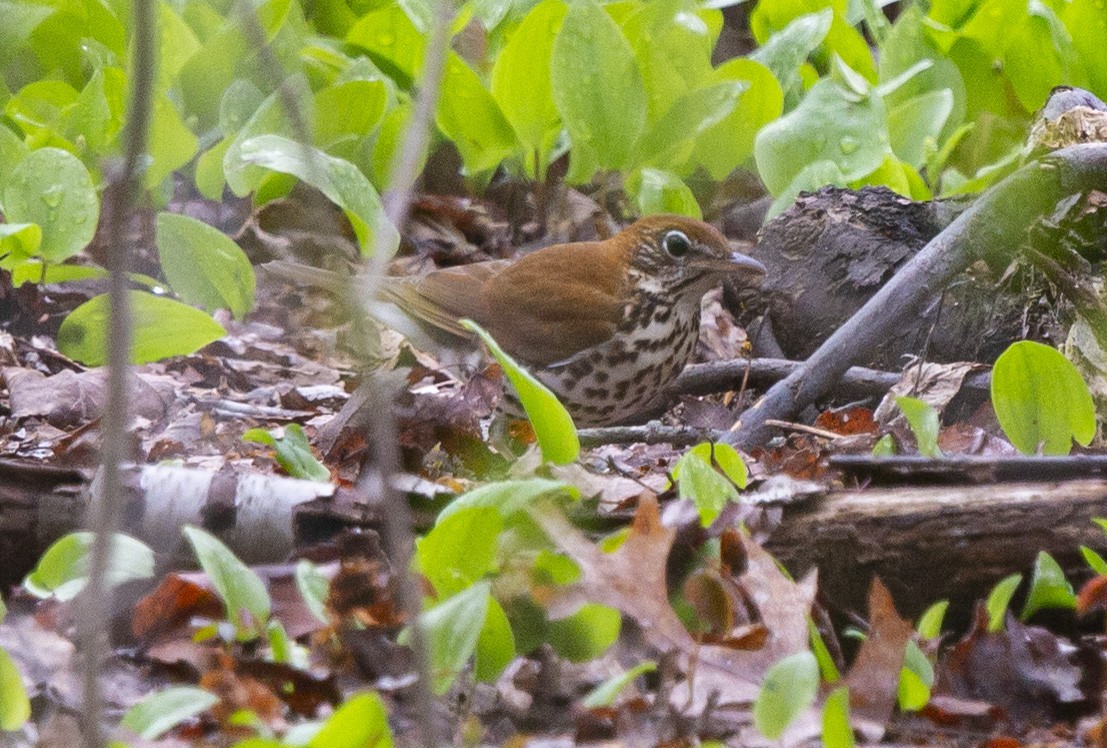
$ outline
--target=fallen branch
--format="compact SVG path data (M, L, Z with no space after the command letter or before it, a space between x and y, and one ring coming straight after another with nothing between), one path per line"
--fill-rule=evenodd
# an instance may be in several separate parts
M765 442L771 431L766 420L789 418L830 391L848 369L889 336L908 318L915 315L957 275L977 260L989 260L1002 267L1024 240L1028 229L1042 216L1051 214L1059 200L1089 189L1107 190L1107 144L1083 144L1060 150L1041 160L1026 165L987 192L917 254L852 317L800 366L739 417L736 430L723 438L745 450Z

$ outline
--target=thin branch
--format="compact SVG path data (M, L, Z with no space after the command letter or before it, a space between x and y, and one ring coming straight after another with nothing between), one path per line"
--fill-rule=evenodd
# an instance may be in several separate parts
M101 448L102 468L98 500L92 506L89 524L95 533L90 556L88 583L82 598L78 635L84 649L82 731L85 744L91 748L100 748L107 743L102 727L103 701L99 678L101 663L108 654L108 617L111 595L106 578L113 534L119 522L125 493L122 479L121 464L131 458L128 447L130 351L132 336L127 274L130 264L130 248L124 232L139 195L142 158L145 151L152 106L152 91L156 62L156 22L152 0L133 0L134 55L131 66L132 84L130 110L124 138L124 159L116 188L108 193L104 212L107 222L109 273L108 369L107 400L101 426Z

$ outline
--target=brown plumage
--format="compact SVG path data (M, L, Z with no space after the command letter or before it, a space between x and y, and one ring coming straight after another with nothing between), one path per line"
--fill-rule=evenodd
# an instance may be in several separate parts
M381 294L417 320L458 337L470 337L456 320L469 317L490 332L504 350L528 367L562 399L581 426L623 421L648 407L664 392L690 359L698 335L700 299L727 274L755 284L764 274L764 268L752 259L732 251L724 235L706 223L679 216L660 215L643 218L607 241L564 244L543 248L514 261L493 261L434 271L421 277L389 278Z

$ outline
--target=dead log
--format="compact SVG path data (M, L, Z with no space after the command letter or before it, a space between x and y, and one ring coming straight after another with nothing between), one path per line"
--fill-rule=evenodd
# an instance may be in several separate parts
M871 578L877 574L892 591L898 610L912 618L938 600L949 599L964 613L974 600L983 597L1001 578L1016 572L1029 576L1038 551L1051 553L1077 584L1089 571L1079 552L1080 544L1107 553L1107 535L1091 519L1107 515L1107 478L1068 481L877 488L833 492L800 505L787 507L780 525L773 532L766 547L797 576L813 566L819 567L820 591L835 612L862 611Z

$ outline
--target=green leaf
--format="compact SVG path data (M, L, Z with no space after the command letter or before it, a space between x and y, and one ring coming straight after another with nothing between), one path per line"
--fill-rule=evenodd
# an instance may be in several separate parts
M515 641L509 620L501 605L490 595L488 601L488 608L484 624L481 630L474 655L474 675L477 680L483 682L494 682L516 657Z
M613 706L618 697L624 689L640 676L657 670L657 663L652 661L646 661L621 673L608 678L593 689L582 699L581 705L588 709L595 709Z
M457 54L450 52L447 57L442 85L443 93L437 104L436 123L445 135L451 139L461 155L466 169L471 173L486 171L494 168L515 150L516 142L515 133L496 101L477 75Z
M1080 548L1081 553L1085 560L1089 565L1098 575L1107 576L1107 561L1096 551L1086 546L1081 545Z
M935 639L941 635L941 629L945 614L948 609L950 602L949 600L943 600L933 604L920 616L917 627L918 634L924 639Z
M108 272L99 266L71 265L47 265L38 260L26 260L11 267L11 282L13 287L17 288L28 282L39 284L52 284L94 279L107 278ZM0 235L3 234L4 225L0 225ZM5 265L0 261L0 268Z
M347 34L346 41L369 51L373 60L384 64L385 72L399 74L408 81L413 81L422 65L426 45L425 28L419 19L410 14L406 3L395 2L386 4L381 8L363 16Z
M644 128L646 120L646 90L631 47L614 21L595 0L579 0L572 4L554 42L550 64L553 99L569 131L575 157L577 147L583 147L594 155L600 168L621 169L630 167L635 144Z
M386 237L384 245L388 254L393 254L399 242L398 232L387 219L376 191L361 171L348 161L330 156L313 147L303 145L279 135L260 135L241 143L240 154L242 161L296 177L316 188L345 211L357 235L363 253L369 253L374 246L376 234L381 231Z
M144 740L157 740L173 728L218 704L220 700L218 696L201 688L190 686L177 686L149 694L129 709L123 717L121 724Z
M270 615L271 603L265 584L258 575L237 558L231 550L213 535L197 527L187 525L181 530L192 546L201 566L225 604L229 621L238 629L239 636L245 640L256 638L264 628Z
M12 285L17 288L27 280L21 276L18 280L15 276L15 270L32 262L41 268L43 263L30 260L37 252L41 245L42 235L42 229L35 223L6 223L0 225L0 268L12 271Z
M274 433L258 428L248 430L243 435L242 440L267 444L274 447L276 461L291 477L322 482L331 482L330 471L314 455L305 433L300 425L293 423L283 428L283 434L278 436Z
M785 99L785 109L791 109L802 95L802 83L799 71L802 64L825 40L833 23L834 15L830 7L817 12L799 16L789 22L785 28L773 34L756 50L750 55L752 59L766 66L780 82Z
M1008 576L995 585L987 599L985 607L988 617L988 632L993 633L1003 630L1005 615L1014 594L1023 578L1021 574L1016 573Z
M21 729L31 716L31 708L28 696L25 689L20 671L7 651L0 647L0 730L13 731Z
M683 215L702 220L702 214L699 204L688 186L675 174L669 171L646 167L634 171L627 180L626 187L627 194L635 202L639 214L643 216L661 213Z
M544 459L556 464L567 464L577 459L580 451L580 445L575 426L569 413L550 390L504 352L489 334L473 321L468 319L459 321L462 326L478 335L501 366L514 389L531 423Z
M715 180L720 181L726 178L733 169L751 159L753 155L755 136L763 126L779 118L783 111L783 91L780 84L767 67L753 59L735 58L720 65L713 73L713 80L732 80L746 82L749 87L742 95L733 111L717 123L706 129L695 141L692 159L703 166Z
M68 534L57 540L47 549L31 572L23 581L23 585L28 592L40 598L52 596L61 601L72 600L86 586L94 535L90 532L82 531ZM113 587L131 580L152 578L154 574L155 559L153 550L137 539L121 534L113 534L105 580L108 587Z
M822 745L826 748L854 748L855 744L854 732L850 720L849 697L849 689L843 686L836 689L827 696L823 707L822 736Z
M297 587L309 611L321 622L325 624L331 623L327 612L327 601L329 594L330 581L320 573L317 566L307 559L301 559L296 564L294 575Z
M779 739L789 724L813 702L819 686L819 670L815 655L809 651L802 651L779 660L769 670L753 707L753 722L761 733L773 741Z
M809 633L809 639L811 650L815 656L818 664L821 678L828 683L835 683L840 680L841 674L818 628L809 616L807 620Z
M1044 551L1040 551L1037 555L1029 591L1020 618L1025 622L1039 610L1048 608L1067 609L1074 609L1076 605L1076 598L1071 585L1065 577L1063 570L1054 558Z
M148 152L150 159L144 179L145 186L151 190L156 189L172 173L189 162L198 151L199 141L184 122L176 106L165 94L154 97L152 117L150 126Z
M190 354L225 335L225 329L204 312L176 301L135 290L128 291L133 321L131 363L146 363L178 355ZM90 366L104 365L107 360L107 326L109 314L109 299L106 293L91 299L75 309L63 320L58 333L58 348L67 356Z
M840 170L844 179L850 181L860 179L879 167L890 152L885 124L886 112L879 96L858 97L830 80L824 79L814 85L796 109L764 127L758 134L755 143L755 156L759 174L772 194L779 195L806 169L817 162L830 162ZM819 137L811 137L811 133L819 133Z
M423 537L416 541L415 565L432 585L438 598L444 599L456 594L493 571L500 532L503 528L503 520L497 509L487 506L475 506L452 513L444 519L440 517L433 528Z
M891 456L895 455L895 441L891 434L885 434L876 442L871 453L875 457Z
M953 110L954 102L953 92L947 90L931 91L912 98L891 109L888 114L887 125L891 147L896 156L917 169L925 163L926 145L928 141L936 144L941 133Z
M477 507L494 507L505 520L518 512L525 510L540 499L560 495L566 495L574 499L580 499L580 490L565 482L539 478L499 481L475 488L456 498L439 513L437 522L441 523L456 513Z
M690 450L679 459L673 470L673 475L678 481L678 489L680 497L691 501L699 512L701 524L705 527L709 526L719 515L727 503L739 501L738 491L730 480L719 473L697 452Z
M897 396L895 400L897 405L905 417L916 439L920 454L934 458L941 457L941 452L937 445L940 425L937 411L927 403L917 398L902 396Z
M587 603L576 612L568 617L549 621L547 632L548 641L557 654L573 662L582 663L598 658L612 646L618 639L621 628L621 616L617 610L608 606L596 603Z
M996 361L992 372L991 393L992 404L1001 427L1014 446L1026 455L1035 454L1040 449L1046 455L1064 455L1070 452L1073 440L1086 447L1095 435L1095 411L1090 391L1074 365L1055 349L1033 341L1020 341L1011 345Z
M689 158L694 139L733 112L741 96L750 86L744 81L731 80L712 84L692 91L674 102L671 108L655 122L648 126L636 146L635 163L663 167L673 167Z
M928 703L935 677L934 667L915 641L909 640L906 647L903 667L901 671L898 687L898 702L901 709L905 711L919 711Z
M527 153L539 152L543 166L547 163L553 140L560 129L561 118L553 99L551 77L551 59L554 42L567 11L567 4L562 0L543 0L531 10L510 37L497 57L492 73L491 92ZM531 168L530 159L524 158L524 166Z
M99 215L99 200L90 175L83 163L69 152L55 148L42 148L23 158L11 172L2 192L6 220L11 224L33 223L42 228L42 237L38 249L38 255L48 262L56 263L76 254L90 243L95 233Z
M254 303L255 279L253 268L247 256L234 241L220 231L192 217L164 212L158 214L156 222L156 242L162 269L173 290L187 303L212 311L222 308L229 309L239 321L252 309Z
M427 641L433 692L439 696L445 693L473 655L486 619L490 598L490 583L482 580L420 615L420 622ZM401 643L406 643L410 637L409 630L405 629L400 638Z
M332 748L339 745L345 748L393 748L393 739L387 717L387 710L377 693L361 693L347 698L326 721L307 745L311 748Z
M1083 63L1089 79L1089 90L1097 91L1102 98L1107 94L1107 45L1102 44L1107 32L1107 19L1104 15L1104 9L1098 0L1072 0L1061 7L1061 17L1072 39L1073 46Z
M389 93L387 84L382 80L354 79L326 87L315 94L315 142L326 151L345 143L353 143L368 135L379 124L388 104Z

